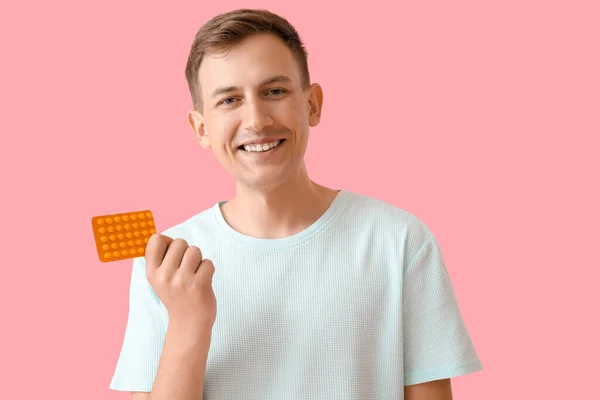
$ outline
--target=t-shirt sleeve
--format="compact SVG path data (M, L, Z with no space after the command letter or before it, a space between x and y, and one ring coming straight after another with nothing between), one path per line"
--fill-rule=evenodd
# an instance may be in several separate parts
M475 350L461 314L448 272L445 266L439 246L434 236L430 234L419 250L414 255L404 270L403 287L404 380L405 386L463 375L481 370L482 366Z
M110 385L110 389L121 391L130 391L151 392L154 383L165 338L167 323L162 305L148 281L146 275L145 260L142 256L134 259L132 269L129 298L129 312L122 347Z

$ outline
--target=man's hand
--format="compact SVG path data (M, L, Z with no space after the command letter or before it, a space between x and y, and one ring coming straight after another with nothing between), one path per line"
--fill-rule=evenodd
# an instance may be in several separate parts
M167 309L169 316L169 323L178 326L182 326L192 329L212 329L216 316L216 299L212 287L212 279L215 270L212 261L207 259L203 260L201 250L195 246L191 246L183 239L173 239L167 236L159 234L155 234L150 237L145 251L147 279L159 298Z

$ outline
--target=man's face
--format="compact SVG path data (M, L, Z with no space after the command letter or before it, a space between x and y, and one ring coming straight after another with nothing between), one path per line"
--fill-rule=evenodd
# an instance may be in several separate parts
M211 148L217 159L239 182L251 187L260 187L277 185L294 178L304 167L304 155L307 146L309 127L319 124L322 102L322 92L319 85L313 84L306 92L301 87L300 70L291 52L280 39L273 35L257 35L247 39L229 53L204 57L199 72L199 78L203 102L203 115L192 110L189 115L189 121L203 148ZM246 147L241 145L261 141L260 148L275 146L266 151L257 152L257 145Z

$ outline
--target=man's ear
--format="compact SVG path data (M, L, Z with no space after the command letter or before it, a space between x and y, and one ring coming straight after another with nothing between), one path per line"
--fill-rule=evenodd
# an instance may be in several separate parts
M316 126L319 124L321 117L323 102L323 91L321 86L317 83L313 83L309 89L309 125L312 127Z
M197 111L194 109L190 109L188 112L188 122L190 126L193 131L196 138L200 144L204 149L210 148L210 143L209 139L208 134L205 128L203 116Z

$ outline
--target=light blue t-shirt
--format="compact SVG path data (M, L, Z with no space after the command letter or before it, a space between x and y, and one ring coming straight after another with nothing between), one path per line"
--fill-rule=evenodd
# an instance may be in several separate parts
M215 267L213 286L217 301L217 310L205 377L204 400L258 399L263 400L385 399L403 400L404 386L471 373L483 369L462 317L437 241L426 225L412 214L379 200L341 189L325 213L303 232L281 239L263 239L246 236L232 229L223 218L220 207L222 202L160 233L175 238L182 238L201 249L204 257L212 260ZM134 259L130 287L129 312L124 341L110 388L123 391L151 391L156 374L168 324L168 314L146 279L144 257Z

